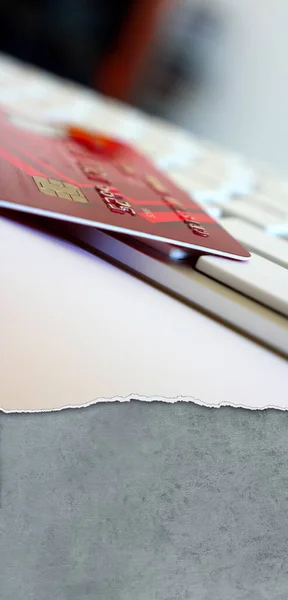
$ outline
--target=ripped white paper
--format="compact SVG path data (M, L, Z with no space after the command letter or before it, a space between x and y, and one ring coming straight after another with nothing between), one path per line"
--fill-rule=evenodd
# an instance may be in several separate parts
M190 401L210 407L227 405L256 409L273 407L285 410L288 406L286 386L287 380L287 364L285 360L142 281L101 259L68 243L2 218L0 222L0 332L0 407L6 412L59 410L63 408L85 406L96 402L137 399L148 401Z

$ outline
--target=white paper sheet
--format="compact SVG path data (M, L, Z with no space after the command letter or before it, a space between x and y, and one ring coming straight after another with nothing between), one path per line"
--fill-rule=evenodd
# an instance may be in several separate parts
M5 412L28 411L43 411L88 405L94 402L135 399L149 401L192 401L210 407L226 405L256 409L272 407L284 410L288 408L287 381L288 370L286 361L216 322L101 259L70 244L1 218L0 225L0 407Z

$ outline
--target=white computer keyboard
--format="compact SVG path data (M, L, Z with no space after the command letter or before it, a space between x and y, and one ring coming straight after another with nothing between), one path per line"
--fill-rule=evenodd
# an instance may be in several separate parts
M191 265L178 261L165 262L154 252L146 253L142 243L129 244L129 240L85 227L68 226L67 232L86 244L165 290L247 335L288 357L288 194L284 185L275 180L275 202L271 192L266 196L258 181L244 165L236 164L225 174L225 159L218 163L218 169L214 174L208 160L205 165L205 153L201 154L201 160L194 159L193 166L187 168L187 154L183 153L182 164L180 147L175 155L178 171L169 170L174 158L172 152L166 164L158 158L154 147L154 157L157 163L183 188L205 206L206 212L211 212L236 239L251 251L251 261L241 263L223 258L203 255Z
M221 150L206 142L183 132L170 125L88 91L40 72L31 67L24 68L22 64L5 57L1 57L1 78L0 102L13 110L18 109L50 122L69 121L117 135L133 143L150 156L163 170L211 213L236 238L253 253L249 263L242 264L215 257L202 257L191 267L175 263L165 264L154 256L144 260L140 249L128 252L125 242L95 230L78 229L76 236L114 260L188 302L283 354L288 354L288 185L275 175L263 169L252 167L242 158Z
M205 150L188 168L185 154L181 163L178 156L178 170L169 169L169 176L199 202L241 243L252 253L251 260L247 263L237 264L233 261L211 256L203 256L194 264L194 269L210 279L197 280L202 287L202 298L205 309L227 322L287 355L288 352L288 184L270 173L253 170L240 161L234 160L220 154L211 157ZM178 270L185 275L186 283L176 286L175 292L192 302L194 291L190 281L197 276L189 272L186 267L178 266ZM217 288L217 299L207 298L208 292L216 282L222 286ZM230 307L226 306L227 293L233 291L234 295ZM201 293L197 304L201 305ZM241 307L246 310L239 310L239 302Z

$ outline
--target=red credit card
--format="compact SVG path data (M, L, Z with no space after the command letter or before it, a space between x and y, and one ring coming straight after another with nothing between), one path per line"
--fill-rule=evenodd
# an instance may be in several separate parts
M131 147L119 141L73 128L65 130L50 129L45 125L29 122L1 111L0 116L0 207L18 210L34 214L77 223L145 239L169 244L201 253L206 252L246 261L251 255L232 237L185 192L155 167L149 159Z

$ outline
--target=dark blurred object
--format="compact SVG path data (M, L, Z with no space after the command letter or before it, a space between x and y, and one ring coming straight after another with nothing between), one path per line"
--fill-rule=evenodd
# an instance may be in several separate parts
M223 33L223 20L221 11L214 11L209 1L198 0L180 0L168 11L162 15L162 20L143 75L141 84L133 101L143 109L154 114L165 116L165 108L178 101L179 96L184 95L189 88L189 98L193 93L196 95L207 79L211 80L213 69L213 54L219 35Z
M107 57L103 62L98 81L98 85L101 91L118 99L127 100L127 93L130 95L145 64L149 51L154 43L158 22L163 14L167 4L167 0L138 0L133 3L128 12L124 26L120 32Z
M0 3L0 50L58 75L88 86L92 86L107 94L127 100L144 57L159 10L164 0L4 0Z
M54 73L87 85L92 84L94 74L118 33L122 27L133 0L7 0L3 2L0 9L0 49L25 61L29 62Z

